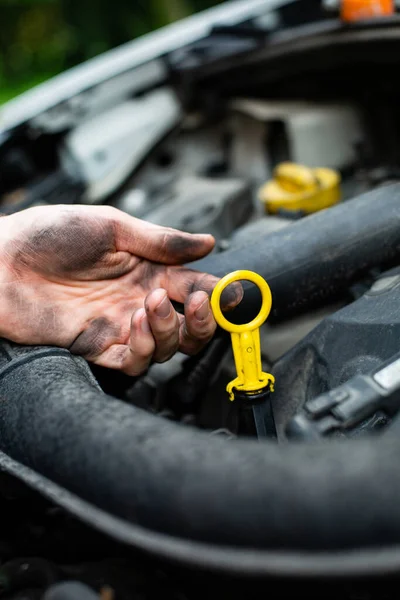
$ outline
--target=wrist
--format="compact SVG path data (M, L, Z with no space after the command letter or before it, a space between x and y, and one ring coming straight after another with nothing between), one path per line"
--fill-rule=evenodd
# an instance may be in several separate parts
M12 221L9 215L0 215L0 338L10 338L13 322L12 315L9 314L10 300L10 293L12 290L15 279L15 275L11 267L9 259L9 250L7 246L11 237Z
M5 214L0 212L0 249L5 248L9 240L15 237L18 232L18 222L16 218L18 213L12 214ZM0 260L2 258L0 254Z
M4 215L0 214L0 284L2 284L9 279L10 268L9 263L9 254L7 246L12 236L12 232L13 228L11 215Z

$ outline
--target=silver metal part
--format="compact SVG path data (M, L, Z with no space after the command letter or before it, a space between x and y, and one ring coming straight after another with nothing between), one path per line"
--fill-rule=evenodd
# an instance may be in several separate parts
M161 139L178 124L181 118L181 108L174 94L169 89L165 88L151 93L142 98L125 102L74 129L67 137L65 143L60 152L62 164L66 170L71 169L70 164L78 163L87 186L86 201L91 203L101 201L117 189Z
M398 386L400 382L400 359L397 360L385 367L374 375L374 380L382 387L386 390L389 391Z

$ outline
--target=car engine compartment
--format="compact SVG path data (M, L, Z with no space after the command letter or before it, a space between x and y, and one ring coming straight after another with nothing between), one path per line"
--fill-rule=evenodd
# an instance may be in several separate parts
M240 402L229 402L225 387L236 376L229 335L221 330L201 354L191 358L179 353L165 364L152 364L147 373L136 378L91 365L60 348L23 347L1 339L0 345L0 413L0 498L4 522L0 538L0 596L9 599L122 600L130 598L254 598L272 583L271 598L291 591L293 585L311 597L343 598L391 598L387 582L396 582L400 569L400 513L396 500L400 491L397 464L400 392L398 332L400 325L400 216L399 85L393 74L400 37L399 17L347 26L332 18L315 2L304 3L305 10L296 10L294 1L240 25L215 26L207 36L144 65L135 77L128 71L0 133L0 211L6 215L29 206L66 203L109 204L144 220L194 233L212 233L217 241L214 252L191 266L221 277L238 268L259 272L272 287L272 314L261 330L262 364L277 379L271 402L278 436L267 439L243 427ZM286 164L334 170L340 180L340 201L316 211L279 209L269 213L260 199L262 187ZM242 303L229 317L237 323L253 318L261 305L257 289L248 284Z

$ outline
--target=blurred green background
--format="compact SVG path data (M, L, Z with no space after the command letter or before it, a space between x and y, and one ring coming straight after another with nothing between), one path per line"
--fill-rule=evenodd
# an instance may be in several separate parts
M0 104L35 85L64 70L98 54L131 40L138 36L196 12L211 7L223 0L149 0L98 0L0 0Z

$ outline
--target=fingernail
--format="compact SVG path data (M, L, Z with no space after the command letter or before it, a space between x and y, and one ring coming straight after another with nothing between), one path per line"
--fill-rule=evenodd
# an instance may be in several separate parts
M151 333L150 327L147 318L147 316L146 316L142 318L141 323L141 329L143 333L147 334Z
M155 314L159 317L164 319L170 316L172 308L171 304L167 296L165 296L163 300L159 303L155 310Z
M207 298L195 311L195 317L200 321L206 320L210 313L210 306L209 301Z
M226 287L223 292L221 296L221 306L227 308L235 306L242 300L243 296L243 289L240 283L236 282Z
M201 239L205 241L215 241L214 237L210 234L205 234L201 233L199 234L195 234L195 236L199 239Z

